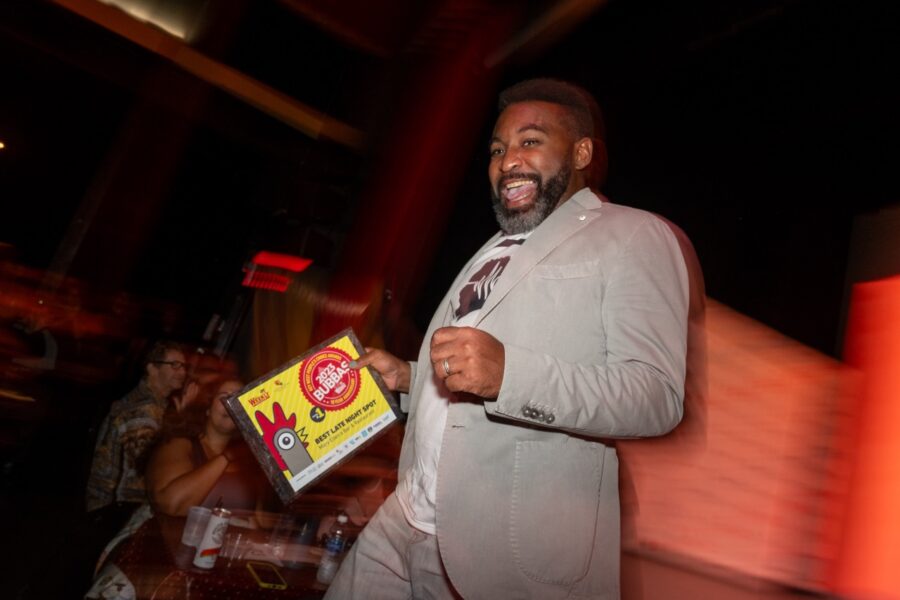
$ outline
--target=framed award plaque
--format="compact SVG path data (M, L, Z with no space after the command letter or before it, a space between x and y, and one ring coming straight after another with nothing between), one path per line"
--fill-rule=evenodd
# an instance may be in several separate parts
M358 358L364 350L353 331L347 329L256 380L225 400L226 406L245 440L283 502L288 505L307 488L360 450L399 420L400 409L378 373L368 367L358 370L350 368L350 362Z

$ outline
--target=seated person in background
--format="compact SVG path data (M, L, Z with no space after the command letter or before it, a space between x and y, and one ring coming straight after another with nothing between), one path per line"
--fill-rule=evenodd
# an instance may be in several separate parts
M174 437L161 443L151 455L146 474L148 496L155 513L183 517L191 506L200 505L213 508L221 497L223 507L234 510L256 510L260 491L268 486L248 449L237 433L237 429L222 401L242 388L242 382L229 378L218 384L206 414L205 422L200 433L189 437Z
M113 403L99 430L89 479L86 491L86 507L90 514L93 527L102 531L103 539L107 539L124 524L135 508L145 501L146 491L144 468L151 449L159 438L170 395L182 388L186 375L186 358L180 347L172 342L165 341L154 344L145 359L143 377L137 386L123 398Z
M139 531L151 525L147 520L156 515L185 516L191 506L199 505L213 507L221 498L223 506L231 510L254 512L259 509L271 489L258 465L238 434L236 427L221 400L242 388L242 382L232 379L223 379L216 385L202 424L176 423L163 435L163 439L151 452L145 478L149 503L142 506L125 527L107 546L99 563L103 567L98 569L93 585L84 598L105 598L128 599L145 596L144 592L151 591L160 583L151 565L141 564L143 556Z

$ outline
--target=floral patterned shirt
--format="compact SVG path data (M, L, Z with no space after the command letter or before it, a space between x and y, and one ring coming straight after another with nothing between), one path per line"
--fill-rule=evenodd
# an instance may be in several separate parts
M143 473L149 449L158 439L168 399L157 399L143 379L138 386L121 399L113 403L99 430L91 471L87 486L86 503L88 511L98 509L115 502L128 502L141 503L147 500Z

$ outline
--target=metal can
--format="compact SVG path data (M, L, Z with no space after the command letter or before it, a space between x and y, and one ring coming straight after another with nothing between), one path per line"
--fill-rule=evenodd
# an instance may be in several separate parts
M229 510L217 507L212 510L207 526L199 543L193 561L193 565L199 568L208 569L212 569L215 564L218 555L222 547L231 514Z

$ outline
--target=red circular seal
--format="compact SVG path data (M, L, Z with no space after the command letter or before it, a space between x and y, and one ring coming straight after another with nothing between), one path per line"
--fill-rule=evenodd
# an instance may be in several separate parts
M313 404L329 411L338 410L353 402L359 392L360 384L358 371L350 368L349 364L352 359L348 354L336 348L329 347L316 353L306 360L299 371L299 382L301 390L308 400Z

